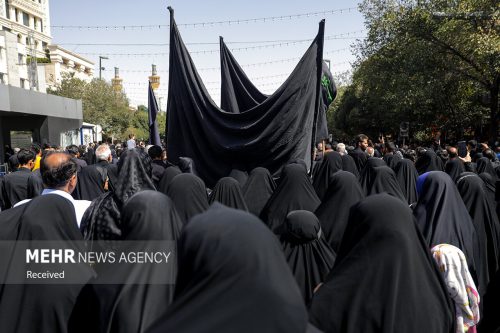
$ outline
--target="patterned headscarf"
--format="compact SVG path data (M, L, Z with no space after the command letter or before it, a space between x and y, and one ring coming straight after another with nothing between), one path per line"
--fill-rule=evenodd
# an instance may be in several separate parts
M450 296L453 300L455 304L456 320L456 333L463 333L467 332L472 333L476 332L476 325L479 321L480 317L479 312L479 305L480 299L474 282L469 272L466 260L462 251L457 247L447 244L440 244L433 247L431 250L433 257L436 261L443 276Z

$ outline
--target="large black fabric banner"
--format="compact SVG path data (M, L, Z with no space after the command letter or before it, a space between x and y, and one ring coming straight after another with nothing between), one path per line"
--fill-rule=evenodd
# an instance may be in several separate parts
M222 37L220 37L220 54L221 76L221 109L228 112L235 113L240 113L251 109L257 105L265 101L269 96L261 93L249 79L224 42Z
M221 108L225 111L233 113L242 113L252 108L261 103L269 97L258 90L248 77L234 57L221 36L220 38L220 53L221 75ZM328 137L328 131L326 113L330 105L336 97L337 92L332 73L331 73L327 64L323 61L321 83L322 87L320 103L321 102L320 112L317 119L318 123L316 137L316 143Z
M173 10L169 8L171 12L168 103L167 116L167 146L169 159L176 163L182 155L192 158L200 176L211 188L219 178L229 174L231 169L250 170L258 166L267 167L273 174L290 160L301 158L311 165L312 148L316 130L316 118L320 105L321 75L324 29L324 21L321 22L318 34L286 82L272 95L259 104L243 113L232 113L221 110L211 99L181 38L173 16Z

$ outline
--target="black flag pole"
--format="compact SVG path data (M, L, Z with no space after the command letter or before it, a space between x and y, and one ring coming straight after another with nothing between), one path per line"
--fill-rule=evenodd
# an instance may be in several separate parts
M321 82L322 75L323 57L324 36L325 24L325 18L319 22L318 42L317 61L317 74L316 89L315 108L314 113L312 133L311 144L311 159L310 174L312 174L313 165L314 161L314 152L316 143L315 142L317 127L317 120L319 112L320 104Z
M169 82L172 82L172 75L173 77L172 68L172 47L174 39L173 40L174 22L174 9L170 6L166 7L168 8L170 15L170 22L169 53ZM165 118L166 116L165 133L165 147L167 147L168 137L169 117L170 111L171 91L170 86L168 90L167 103L167 108Z

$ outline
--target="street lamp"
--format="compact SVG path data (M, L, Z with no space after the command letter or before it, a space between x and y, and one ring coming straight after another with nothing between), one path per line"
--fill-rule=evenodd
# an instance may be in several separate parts
M99 56L99 78L101 81L102 77L102 70L106 69L103 67L102 66L102 60L104 59L106 60L110 58L103 56Z

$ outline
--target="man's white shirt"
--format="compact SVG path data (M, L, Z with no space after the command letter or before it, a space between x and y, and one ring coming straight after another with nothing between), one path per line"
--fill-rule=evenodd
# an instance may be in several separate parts
M75 213L78 226L79 227L84 214L86 210L90 205L92 201L84 200L76 200L68 193L60 190L48 189L44 189L40 195L46 195L51 194L58 195L70 201L75 209ZM30 201L32 199L26 199L17 203L14 207L21 205Z

